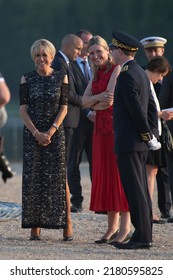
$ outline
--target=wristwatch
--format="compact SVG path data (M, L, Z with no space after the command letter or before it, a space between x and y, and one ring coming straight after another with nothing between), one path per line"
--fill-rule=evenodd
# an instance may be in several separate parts
M54 124L52 126L56 128L57 131L59 128L58 124L57 126L56 123L52 123Z

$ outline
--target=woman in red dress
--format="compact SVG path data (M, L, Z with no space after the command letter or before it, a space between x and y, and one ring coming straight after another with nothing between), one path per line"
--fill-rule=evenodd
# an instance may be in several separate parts
M88 46L89 55L93 68L93 77L88 86L83 96L83 103L84 107L89 107L96 111L96 118L94 127L93 142L92 178L92 183L90 207L90 211L101 212L108 212L108 228L105 234L98 240L94 242L98 243L109 243L113 241L124 242L129 235L131 222L130 219L130 215L128 205L121 182L116 160L116 156L114 150L113 112L112 108L115 84L120 71L120 66L115 64L112 58L106 41L101 36L95 36L89 41ZM121 213L121 218L120 229L119 226L119 219Z

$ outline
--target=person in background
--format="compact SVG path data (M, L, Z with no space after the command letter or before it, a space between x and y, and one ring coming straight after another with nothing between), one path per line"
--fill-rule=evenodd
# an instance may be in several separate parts
M23 142L23 168L22 191L22 228L31 228L30 240L40 240L40 228L57 229L63 228L63 241L72 241L72 228L69 205L70 201L67 191L66 176L65 141L64 129L62 123L67 113L68 95L69 88L67 75L62 71L55 71L50 67L56 51L54 45L49 41L45 39L39 39L32 44L31 49L31 56L35 65L35 70L24 74L21 79L20 90L20 115L24 123Z
M5 106L7 104L10 102L11 94L9 88L6 83L4 78L2 74L0 72L0 131L1 133L1 128L6 124L8 116L7 113ZM5 184L8 178L12 178L14 176L14 172L13 172L8 160L7 159L4 153L4 150L3 145L4 139L0 132L0 170L2 173L2 178Z
M113 119L113 94L118 75L120 71L120 67L112 60L107 42L101 36L93 36L88 43L89 58L93 67L93 76L87 87L82 99L84 107L91 108L96 111L96 119L94 124L92 160L92 182L90 206L90 211L101 212L107 212L108 222L108 226L107 230L101 238L94 242L98 244L127 241L129 237L131 224L128 204L122 186L116 161L116 156L113 148L114 142ZM120 213L121 217L120 228L119 227L119 223Z
M163 80L163 82L159 96L159 101L161 109L162 110L171 108L171 112L172 111L173 105L173 72L171 71ZM167 153L168 164L169 176L170 187L172 202L173 200L173 153ZM168 122L167 120L167 124L172 135L173 137L173 121L171 118ZM173 217L169 217L167 221L169 223L173 223Z
M95 112L89 108L80 108L80 118L78 126L74 129L74 133L72 139L72 143L69 161L67 171L68 169L68 181L70 189L71 197L71 212L75 212L74 213L82 211L82 204L83 200L82 191L80 169L80 165L82 160L83 152L85 152L86 158L89 164L89 170L90 178L91 180L92 160L92 145L93 125L95 117ZM91 71L88 59L88 52L87 47L88 41L92 38L92 34L89 30L81 29L74 34L79 37L80 37L83 42L83 47L80 54L75 61L71 61L71 66L72 72L75 78L76 84L76 88L79 95L82 96L91 77ZM87 72L85 69L86 66Z
M132 223L135 229L131 239L126 243L117 243L114 246L120 249L146 249L152 247L152 210L151 201L148 190L146 170L146 161L149 148L154 150L161 149L161 144L157 141L158 129L154 135L148 119L148 115L155 125L157 126L157 120L158 120L156 107L153 99L150 93L150 82L145 72L136 62L134 58L138 49L142 46L138 40L125 32L117 30L111 33L113 37L112 42L113 47L112 54L116 61L122 68L115 87L113 113L113 119L115 138L115 142L114 146L117 157L117 162L123 187L128 201ZM152 111L148 110L152 107Z
M75 61L80 54L83 47L83 41L77 36L73 34L67 34L62 40L60 49L56 54L51 66L54 70L59 70L59 69L65 73L68 77L69 82L68 103L68 111L63 123L65 131L66 147L66 155L67 167L68 165L69 158L70 156L72 139L74 131L74 129L78 126L79 122L80 112L80 108L82 105L82 97L78 93L75 78L72 72L70 63L71 61Z
M68 76L69 87L68 98L68 107L67 114L63 122L65 134L66 161L66 165L68 166L69 159L71 150L72 139L74 131L74 129L78 126L80 114L80 108L82 105L82 97L78 94L77 89L75 78L72 72L70 62L75 61L80 54L83 47L83 41L79 37L74 34L67 34L62 40L60 50L56 53L55 57L52 62L51 66L54 70L58 70L63 72L64 74ZM66 190L67 196L67 204L68 212L71 211L70 198L70 192L68 183L68 179L67 182Z
M158 113L158 121L159 139L162 145L162 148L156 151L149 151L147 160L146 165L147 163L147 169L148 183L149 193L152 201L153 196L155 181L159 166L161 168L168 166L167 165L166 156L166 152L164 146L161 135L162 135L162 130L161 119L165 120L169 120L173 117L173 113L172 113L168 111L161 111L159 103L153 84L155 84L163 80L163 77L167 75L170 71L171 69L170 65L168 61L165 57L161 56L155 56L147 63L145 71L150 81L151 92L155 102Z
M156 223L162 223L170 217L171 217L171 213L170 212L172 203L170 193L170 191L169 174L167 165L165 166L158 166L158 171L156 177L157 182L158 198L158 205L161 215L161 219L155 215L153 217L153 222ZM154 36L149 36L151 37L146 37L141 40L140 42L142 43L144 50L146 56L148 60L149 61L156 56L163 56L165 52L165 44L167 43L167 39L166 39L162 37ZM154 88L156 93L157 98L159 98L159 94L161 89L162 84L161 80L154 84ZM164 157L166 161L166 153ZM142 67L145 69L146 67L147 66ZM161 153L164 153L163 149Z

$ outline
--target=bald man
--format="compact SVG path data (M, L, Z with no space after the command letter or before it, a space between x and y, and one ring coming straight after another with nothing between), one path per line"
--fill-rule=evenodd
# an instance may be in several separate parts
M78 126L80 115L80 108L82 105L82 96L80 96L77 92L77 88L75 79L73 74L70 68L70 61L75 61L80 54L83 47L83 41L77 36L73 34L67 34L62 40L60 49L57 53L52 63L52 67L53 69L62 71L63 73L68 75L69 82L68 105L68 112L66 117L65 118L63 123L64 125L66 141L66 153L67 163L68 163L71 147L71 142L74 131L74 129Z

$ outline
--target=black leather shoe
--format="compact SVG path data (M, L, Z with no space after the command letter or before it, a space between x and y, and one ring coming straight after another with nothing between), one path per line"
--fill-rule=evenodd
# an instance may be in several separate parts
M173 223L173 217L171 217L167 219L168 224L169 223Z
M159 220L153 219L153 224L165 224L166 222L166 220L158 219Z
M161 217L162 219L166 219L171 218L171 214L168 210L167 212L161 212Z
M82 206L78 206L72 205L71 208L71 212L76 213L82 212Z
M152 247L152 243L144 243L140 242L130 241L126 243L117 243L113 246L119 249L135 250L138 249L148 249Z

